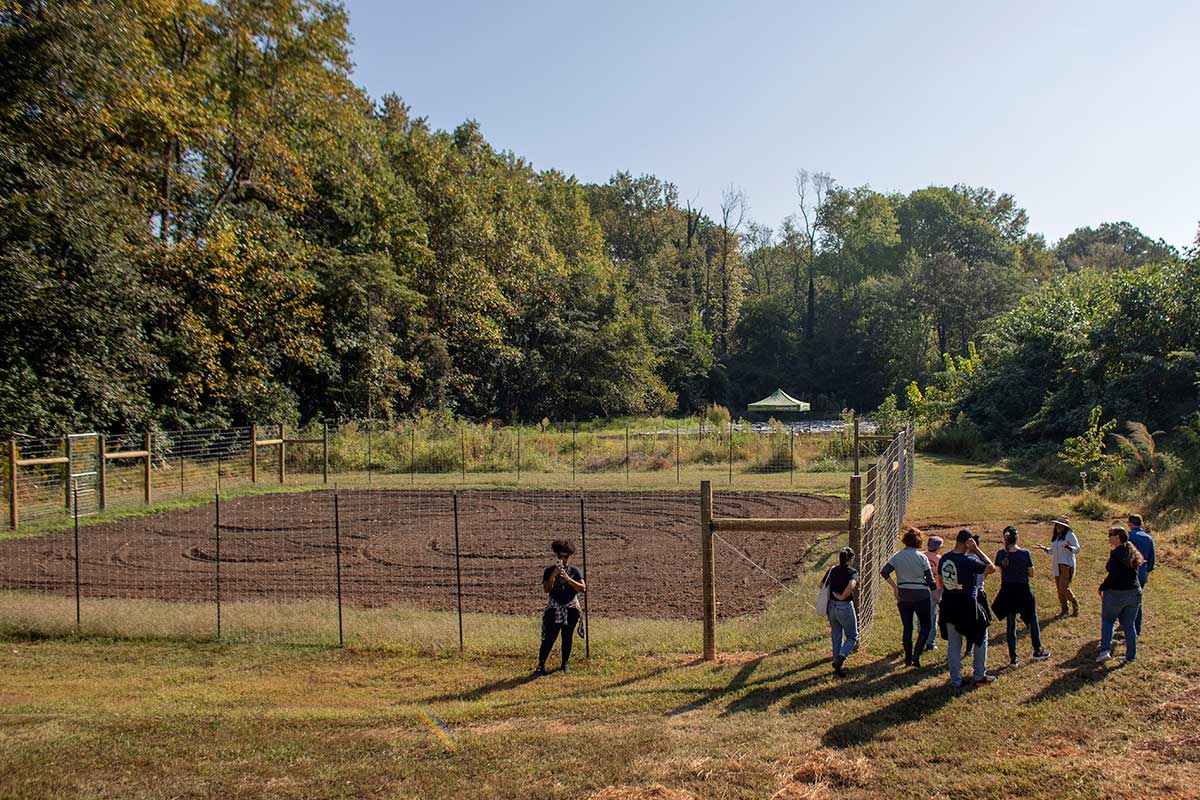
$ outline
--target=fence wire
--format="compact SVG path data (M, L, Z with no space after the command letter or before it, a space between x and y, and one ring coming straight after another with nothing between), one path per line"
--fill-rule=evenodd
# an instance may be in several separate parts
M372 419L331 425L315 423L298 430L272 423L233 428L100 434L86 433L50 438L14 437L3 465L6 479L14 472L14 459L70 458L70 464L15 466L15 484L5 483L10 522L15 508L20 530L40 530L70 523L72 497L77 485L85 514L208 498L216 489L266 491L283 487L440 488L488 488L523 485L559 489L681 489L704 480L736 489L787 490L803 487L812 474L849 470L854 440L844 422L830 422L818 430L809 424L684 424L653 430L599 429L574 424L501 427L452 423L397 424ZM149 470L143 452L150 451Z

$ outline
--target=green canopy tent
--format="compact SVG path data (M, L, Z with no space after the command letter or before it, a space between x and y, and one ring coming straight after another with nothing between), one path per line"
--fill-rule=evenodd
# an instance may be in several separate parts
M747 411L752 412L770 414L807 412L811 410L810 404L793 398L781 389L777 389L774 393L763 399L747 406Z

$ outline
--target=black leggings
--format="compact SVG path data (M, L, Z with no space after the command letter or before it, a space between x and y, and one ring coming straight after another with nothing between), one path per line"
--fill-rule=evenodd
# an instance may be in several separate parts
M918 660L928 641L931 625L931 607L927 596L925 600L913 601L902 600L898 602L898 608L903 626L903 644L906 662ZM913 633L913 627L914 615L918 623L917 648L914 654Z
M548 608L544 612L542 622L542 634L539 658L539 666L543 668L556 640L561 632L562 643L561 652L563 666L567 665L572 649L574 632L580 618L580 613L577 608L567 608L566 625L558 625L555 621L556 613L554 609Z

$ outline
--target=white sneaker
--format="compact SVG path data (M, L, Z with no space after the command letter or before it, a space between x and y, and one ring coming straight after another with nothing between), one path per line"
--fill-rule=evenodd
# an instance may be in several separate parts
M1096 659L1096 663L1101 663L1107 661L1111 656L1111 652L1106 650L1100 652Z

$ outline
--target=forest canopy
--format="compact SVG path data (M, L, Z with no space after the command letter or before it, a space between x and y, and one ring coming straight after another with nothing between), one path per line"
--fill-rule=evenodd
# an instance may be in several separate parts
M737 408L780 387L826 412L876 406L914 381L925 386L952 359L980 350L995 370L962 405L995 437L1015 436L1007 420L1020 419L1023 434L1062 435L1108 379L1171 365L1169 417L1187 411L1196 343L1173 326L1196 323L1195 271L1187 255L1121 221L1084 226L1054 245L1028 230L1029 218L1012 195L984 187L939 185L892 195L781 164L781 180L796 179L795 213L771 226L749 218L743 193L731 184L715 208L692 207L667 178L618 171L604 184L587 184L491 146L475 122L437 131L394 94L372 100L352 82L348 20L341 4L314 0L34 0L0 4L0 421L5 429L31 433L363 417L392 418L432 408L476 419L529 420L690 412L714 401ZM1095 313L1086 334L1073 327L1064 305ZM1130 345L1120 313L1148 314ZM1049 401L1031 387L1058 380ZM1027 396L1003 391L1014 381L1031 388ZM1159 308L1155 292L1172 290Z

